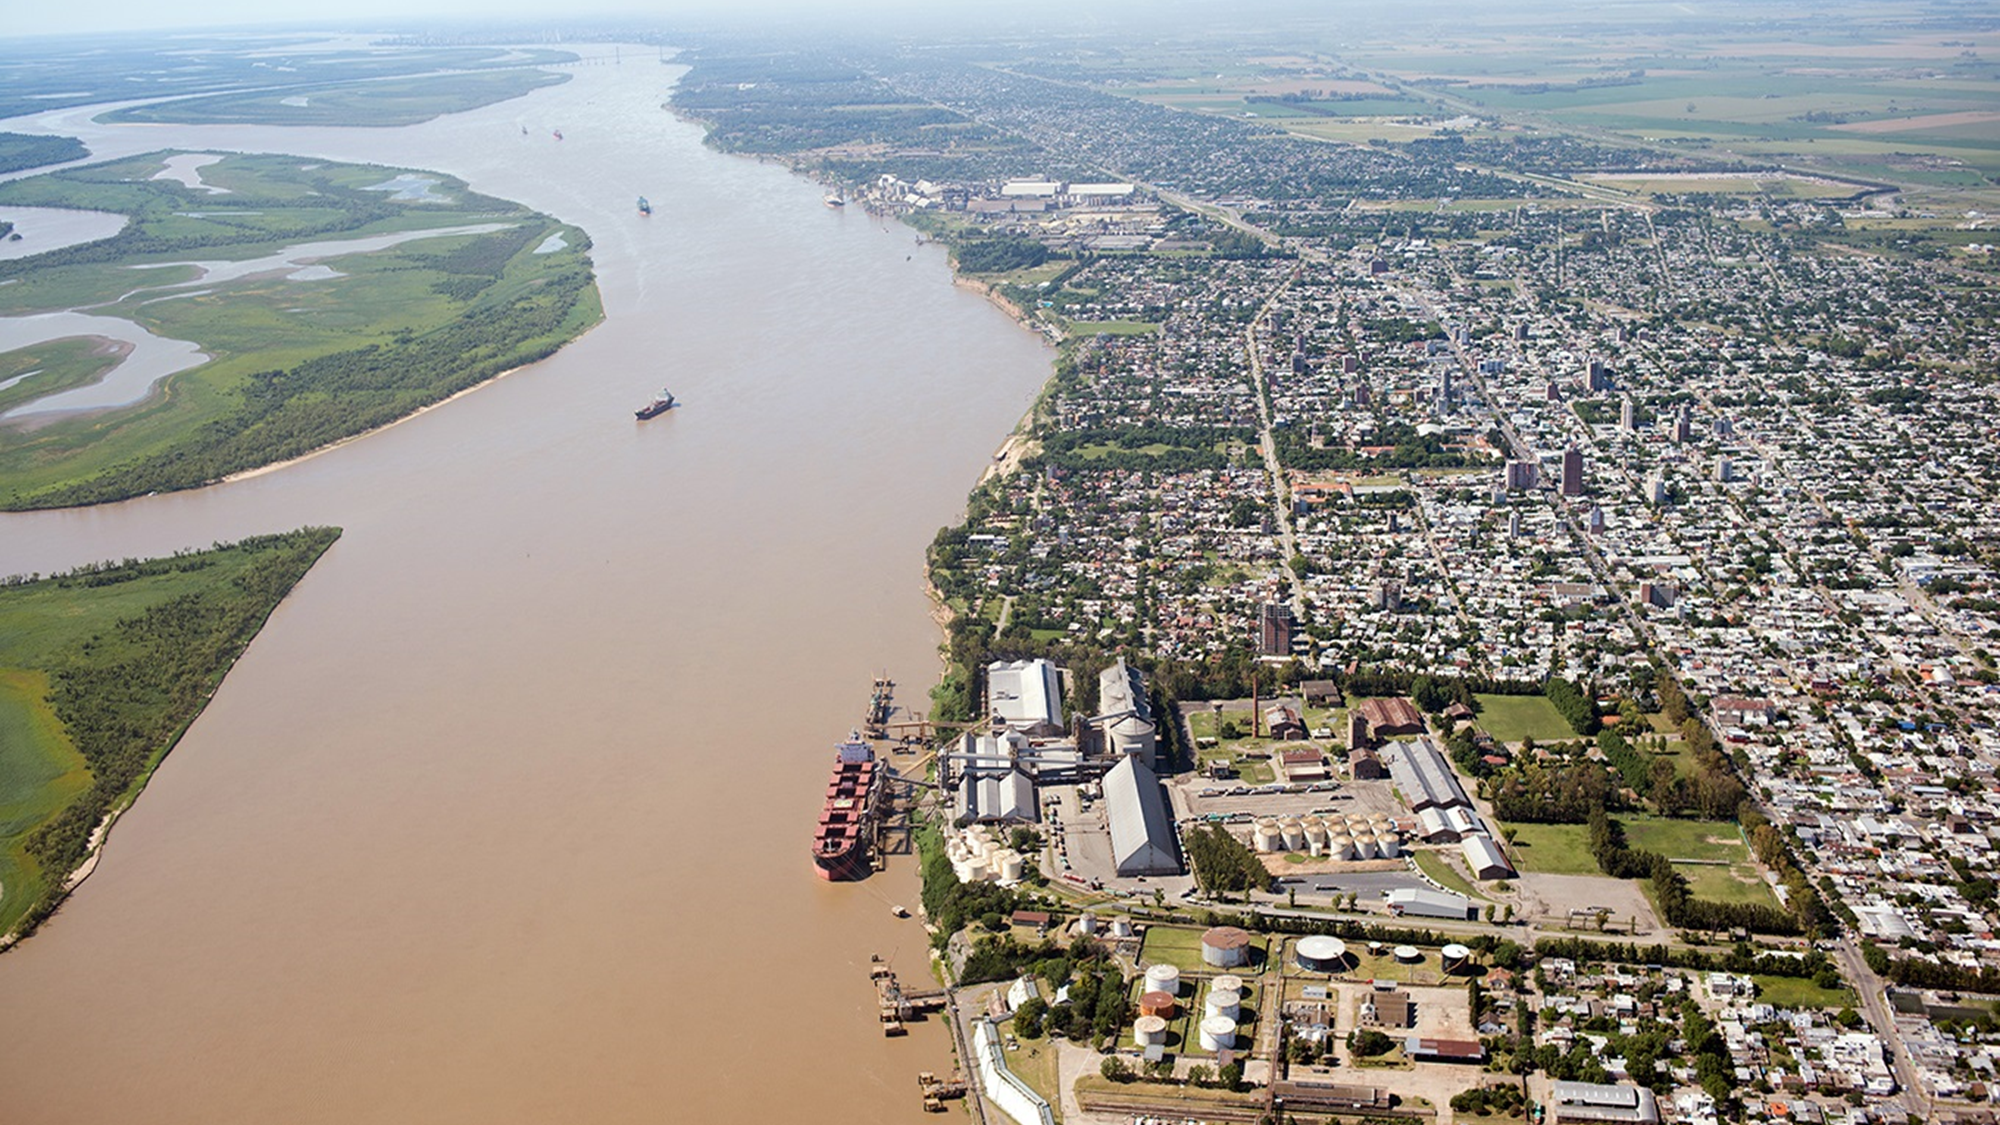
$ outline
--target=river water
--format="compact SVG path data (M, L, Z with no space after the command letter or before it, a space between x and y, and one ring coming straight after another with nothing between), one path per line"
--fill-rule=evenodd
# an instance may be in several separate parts
M912 862L864 884L829 886L813 877L806 851L834 744L859 717L872 674L887 670L915 703L935 674L935 637L922 591L922 554L1047 374L1048 353L1036 338L951 281L942 255L773 166L715 154L660 108L678 71L627 48L623 64L577 66L573 82L427 125L391 130L99 127L72 110L56 116L103 157L166 147L271 151L441 170L584 227L591 235L609 319L556 357L384 431L302 462L211 489L76 511L0 516L0 573L42 571L320 522L347 533L282 606L110 840L96 873L38 935L0 958L0 1119L28 1122L333 1122L918 1121L915 1071L948 1068L946 1035L934 1025L901 1042L879 1038L865 967L878 951L921 980L926 935L888 910L916 897ZM644 425L630 415L665 384L687 405Z

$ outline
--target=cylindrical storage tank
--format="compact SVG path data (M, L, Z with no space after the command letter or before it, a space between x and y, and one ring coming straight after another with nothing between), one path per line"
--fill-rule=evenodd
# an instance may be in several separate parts
M1133 936L1134 932L1131 920L1121 917L1113 919L1111 926L1111 933L1114 938L1129 938Z
M1371 956L1379 956L1383 948L1383 943L1379 941L1370 941L1368 944L1368 951Z
M1422 954L1416 947L1405 945L1398 945L1394 951L1394 956L1399 962L1408 963L1414 963L1421 960Z
M1377 813L1369 816L1369 822L1375 829L1378 835L1384 830L1394 826L1391 818L1386 814Z
M1253 847L1256 852L1267 854L1279 852L1283 849L1284 841L1283 835L1275 822L1259 823L1253 828Z
M1077 923L1078 932L1085 935L1093 935L1097 932L1098 924L1096 916L1087 912L1079 916Z
M1312 935L1299 940L1295 947L1295 957L1301 967L1313 972L1336 973L1345 970L1346 945L1342 940L1328 935Z
M1023 877L1025 866L1024 858L1017 852L1009 851L1001 855L996 866L996 872L1002 881L1011 882L1019 881Z
M1354 841L1348 836L1343 834L1334 836L1329 840L1328 855L1332 858L1338 860L1352 860L1355 855Z
M1251 935L1245 930L1231 926L1216 926L1206 931L1202 938L1202 954L1204 962L1209 965L1225 968L1239 967L1247 964Z
M1280 822L1286 849L1295 852L1305 850L1305 837L1302 824L1296 818L1286 818Z
M1142 1016L1149 1016L1170 1019L1175 1014L1177 1001L1174 996L1165 992L1149 991L1142 994L1139 999L1139 1010Z
M1224 1016L1235 1022L1238 1015L1241 998L1238 992L1211 988L1204 999L1204 1011L1206 1017Z
M1232 1019L1222 1015L1205 1019L1199 1025L1200 1044L1203 1049L1212 1052L1234 1049L1237 1023Z
M1397 835L1392 831L1377 836L1378 849L1382 858L1398 858L1401 854L1400 842Z
M1453 972L1462 967L1467 963L1471 955L1470 949L1462 944L1453 943L1445 945L1441 952L1443 970L1448 973Z
M1162 1046L1166 1043L1168 1021L1160 1016L1142 1015L1134 1023L1134 1044L1140 1047Z
M1155 964L1146 970L1146 990L1165 993L1170 997L1177 997L1179 993L1180 973L1176 966L1169 964Z
M1376 836L1370 834L1355 836L1354 841L1357 860L1372 860L1378 858L1380 854Z
M1240 995L1244 990L1244 985L1241 977L1231 974L1221 974L1211 979L1210 984L1211 991L1231 991L1236 992Z

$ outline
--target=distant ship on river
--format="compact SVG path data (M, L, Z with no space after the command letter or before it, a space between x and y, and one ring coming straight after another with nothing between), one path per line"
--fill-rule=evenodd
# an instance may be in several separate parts
M670 391L662 390L659 397L635 412L636 419L643 420L653 418L677 406L677 401Z

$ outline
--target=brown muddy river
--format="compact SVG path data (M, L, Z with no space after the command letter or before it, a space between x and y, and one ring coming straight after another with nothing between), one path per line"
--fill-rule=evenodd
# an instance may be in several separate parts
M409 421L303 462L220 487L87 510L0 517L0 573L44 571L318 522L347 533L282 607L114 834L94 875L40 934L0 958L0 1119L23 1122L853 1122L921 1120L914 1072L948 1067L946 1035L933 1023L902 1042L880 1039L865 966L874 951L921 977L926 935L888 908L916 900L913 863L859 885L818 881L805 854L835 742L858 720L873 673L888 670L915 704L935 675L935 634L922 590L922 554L1047 374L1048 350L950 277L941 253L775 167L715 154L660 107L678 70L626 49L622 65L575 66L570 84L406 130L94 126L78 111L52 115L103 158L162 148L268 151L445 171L590 232L609 319L555 357ZM642 425L630 413L664 385L686 406Z

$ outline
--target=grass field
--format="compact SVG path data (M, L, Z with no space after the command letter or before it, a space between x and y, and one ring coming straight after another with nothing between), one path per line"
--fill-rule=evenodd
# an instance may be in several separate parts
M1142 941L1140 959L1147 964L1162 963L1174 965L1185 972L1201 972L1212 973L1221 971L1203 962L1201 946L1202 929L1154 925L1147 928ZM1253 935L1247 972L1259 972L1266 961L1269 939L1260 935ZM1190 986L1183 980L1184 991Z
M1446 889L1465 895L1477 903L1488 901L1467 878L1456 870L1440 852L1427 849L1419 849L1410 853L1418 868L1426 875Z
M83 810L85 833L102 814L133 798L182 730L205 705L207 694L185 694L214 686L249 636L224 631L246 626L251 635L290 585L272 591L256 579L274 565L308 567L331 538L215 549L163 564L112 569L91 579L47 579L0 589L0 934L12 932L32 910L46 910L70 866L45 870L49 847L30 848L35 833ZM123 699L85 699L89 721L101 730L116 730L118 760L102 764L83 753L97 743L79 744L58 709L66 705L52 687L61 674L127 680ZM121 662L142 661L160 670L160 659L184 661L160 682L179 691L163 691L147 672L127 675ZM188 642L170 658L161 658L153 646L172 627ZM171 606L188 615L170 628L147 615Z
M199 170L203 181L229 193L198 196L178 182L157 180L165 153L0 184L0 202L95 208L133 216L125 230L107 241L42 255L17 264L14 283L0 288L0 315L22 315L90 305L94 314L129 320L160 337L196 343L210 360L167 379L141 402L109 411L69 415L32 430L0 429L0 508L85 504L195 485L293 456L373 428L549 352L596 322L600 314L583 232L522 208L479 196L447 177L430 176L430 199L400 202L379 188L398 174L379 167L309 164L284 156L228 156ZM103 369L85 342L37 344L0 357L0 371L41 373L0 394L0 409L81 382ZM368 252L340 252L340 242L480 225L490 232L424 237ZM324 243L325 273L298 280L286 253L299 245ZM196 261L270 264L184 288L203 276ZM537 254L557 234L564 246Z
M465 73L401 78L282 90L221 94L137 106L107 115L108 120L143 123L317 125L388 127L409 125L518 97L541 87L568 81L568 76L535 69L498 69Z
M1806 979L1760 975L1753 975L1752 979L1757 984L1758 998L1779 1007L1804 1008L1840 1008L1855 1004L1856 996L1851 988L1823 989Z
M1523 872L1558 874L1599 875L1601 871L1589 848L1587 827L1580 825L1531 824L1509 824L1504 827L1513 834L1512 854Z
M1616 818L1623 827L1628 845L1632 847L1662 853L1670 859L1734 863L1747 862L1750 857L1737 825L1731 822L1672 819L1642 814L1620 814Z
M1539 742L1553 742L1577 737L1567 723L1548 700L1542 696L1476 695L1479 706L1477 724L1500 742L1515 743L1528 736Z

